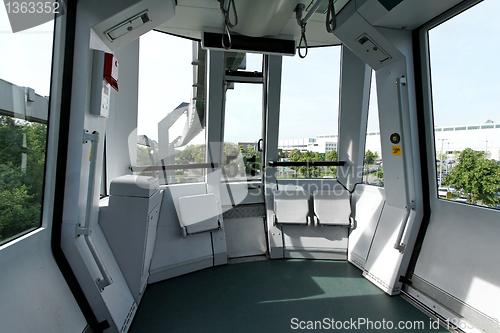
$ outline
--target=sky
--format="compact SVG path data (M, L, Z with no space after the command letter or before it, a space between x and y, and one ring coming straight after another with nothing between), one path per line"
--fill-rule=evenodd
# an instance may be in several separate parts
M435 126L474 124L484 123L489 119L500 123L500 68L498 64L500 57L500 47L498 33L500 29L500 22L497 16L491 13L500 13L500 0L487 0L471 8L467 11L436 27L429 32L431 71L432 75L433 103L435 118Z
M0 79L19 85L33 88L37 94L44 96L49 96L53 32L54 20L39 26L20 32L13 34L10 25L8 17L4 6L0 6L0 45L2 45L2 50L0 54Z

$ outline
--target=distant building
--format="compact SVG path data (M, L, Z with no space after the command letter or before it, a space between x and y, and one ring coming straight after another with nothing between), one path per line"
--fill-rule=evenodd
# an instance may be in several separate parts
M331 140L333 139L326 140L323 138L320 139L319 136L317 138L297 139L283 140L279 140L278 145L278 149L281 149L285 152L289 152L294 149L298 149L302 152L310 151L322 153L326 153L333 150L337 150L337 139Z
M500 160L500 124L490 123L484 124L477 124L457 126L453 126L435 127L435 143L436 151L439 152L443 151L444 154L452 154L456 151L461 151L467 148L470 148L476 151L484 151L490 154L490 158L497 160Z
M490 154L490 158L500 161L500 124L489 121L486 123L455 126L449 126L435 127L435 147L437 152L442 152L455 158L454 152L460 152L467 148L470 148L476 151L484 151ZM325 153L335 149L337 150L338 134L328 134L326 135L317 135L316 138L301 139L279 140L278 147L284 151L290 151L294 149L298 149L304 152L308 150L321 153ZM374 131L366 134L365 150L369 150L381 156L380 132Z

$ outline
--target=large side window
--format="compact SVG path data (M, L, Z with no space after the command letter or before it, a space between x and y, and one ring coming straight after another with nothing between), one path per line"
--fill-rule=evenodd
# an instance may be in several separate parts
M185 39L153 31L141 37L140 42L138 127L137 132L137 157L136 166L148 166L165 167L165 171L159 168L150 171L142 171L138 174L158 177L161 184L170 184L192 182L204 182L205 168L194 168L188 165L204 163L206 146L205 141L205 57L206 51L202 50L198 43Z
M40 226L41 224L48 115L48 107L51 73L53 29L54 21L17 33L12 33L6 12L2 11L0 15L0 43L2 47L0 54L0 140L0 245Z
M337 161L339 87L340 67L340 47L335 46L310 49L306 58L302 59L298 57L283 57L283 59L279 137L279 156L281 161ZM336 167L279 167L277 177L282 178L336 178Z
M435 148L438 194L440 198L500 209L500 101L497 96L500 89L498 59L500 46L494 41L498 39L496 33L500 28L496 15L500 10L500 2L493 0L486 0L445 22L429 30L428 34L429 42L434 125Z

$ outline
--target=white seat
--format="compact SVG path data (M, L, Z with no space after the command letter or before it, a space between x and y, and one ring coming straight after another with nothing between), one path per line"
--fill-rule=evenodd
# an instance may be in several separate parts
M274 192L274 204L275 222L282 224L308 224L309 210L309 193L300 187L295 186L291 186Z
M316 220L319 225L344 226L349 226L350 224L351 207L350 202L350 193L346 190L337 190L333 191L316 191L313 193L314 211L317 219Z
M216 230L220 228L219 215L219 206L215 198L214 194L203 194L201 195L185 196L179 198L179 221L183 237L186 237L187 235Z

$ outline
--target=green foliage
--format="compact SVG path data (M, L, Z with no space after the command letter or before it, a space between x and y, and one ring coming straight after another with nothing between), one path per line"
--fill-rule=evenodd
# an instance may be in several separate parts
M23 149L22 144L23 140L23 136L22 127L16 124L14 119L10 117L4 116L0 116L0 164L11 163L15 167L21 167L21 156Z
M437 152L436 155L437 160L440 160L441 162L441 163L446 160L447 160L448 156L446 153Z
M152 156L150 147L143 146L137 145L137 166L145 166L156 165L156 161L154 160L154 156Z
M182 152L179 157L176 158L176 164L204 163L205 159L206 149L204 144L199 144L197 145L190 145L185 148Z
M278 160L281 160L288 157L288 154L285 152L283 152L283 149L278 149Z
M333 150L325 155L324 159L321 153L309 151L303 152L297 149L293 149L289 154L290 161L294 162L299 161L303 162L306 161L336 161L338 157L337 151ZM309 178L317 178L321 176L324 172L323 167L290 167L295 170L304 177ZM329 174L336 178L336 167L329 167Z
M365 164L369 165L373 164L376 158L378 158L378 154L376 153L374 153L369 150L367 150L364 155L364 158Z
M337 161L338 159L338 152L335 150L333 150L325 154L325 160L328 161ZM329 169L331 172L333 177L336 178L337 176L337 167L335 166L330 166Z
M40 218L41 203L33 203L34 195L29 195L27 186L24 184L14 188L0 191L0 209L2 213L0 216L0 241L8 238L27 230L35 227L40 224L39 218Z
M336 150L333 150L325 154L325 160L328 161L337 161L338 159L338 154Z
M255 150L256 149L252 146L247 149L247 150L240 146L240 153L241 153L243 157L243 161L245 168L245 174L248 176L253 174L254 176L258 176L260 175L261 167L261 153Z
M229 160L234 160L239 155L240 151L238 146L234 144L228 143L224 143L223 150L223 164L226 164L231 161Z
M384 178L383 171L381 168L380 170L375 173L377 178L379 179L383 179Z
M461 152L458 160L458 164L447 179L448 185L453 184L458 188L463 188L467 196L467 203L476 204L480 201L485 205L492 206L496 205L498 202L494 196L495 192L499 191L500 185L500 166L493 160L487 159L484 152L479 152L473 151L470 147Z
M40 222L45 162L46 132L46 125L18 120L5 116L0 116L0 212L0 242L26 230L39 226ZM23 158L26 162L23 166Z
M23 127L23 132L26 136L26 142L27 166L25 174L25 183L29 188L28 192L30 195L34 195L34 199L41 202L42 197L44 176L46 147L47 128L45 124L35 123L25 123Z

